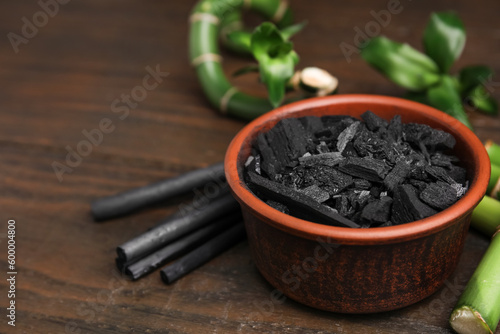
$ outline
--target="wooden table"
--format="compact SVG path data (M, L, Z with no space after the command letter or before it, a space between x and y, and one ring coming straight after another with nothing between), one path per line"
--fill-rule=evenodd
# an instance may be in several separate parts
M3 38L0 51L1 102L0 145L1 267L3 272L0 282L0 333L403 333L451 333L446 321L453 305L488 245L488 239L471 230L457 271L437 293L417 304L397 311L371 315L342 315L318 311L289 300L273 303L270 294L273 288L265 282L252 263L247 243L243 242L172 286L163 285L157 272L137 282L130 282L120 276L114 266L115 247L147 229L178 206L177 202L104 223L93 223L88 204L94 199L166 178L222 160L228 143L245 123L221 116L208 105L187 58L188 15L196 1L74 1L52 7L53 17L40 15L41 8L37 1L12 1L3 3L0 31ZM353 45L357 28L364 30L367 23L376 22L371 13L387 9L387 1L336 2L316 1L291 1L297 20L309 20L307 28L294 39L303 66L318 65L339 76L342 93L365 93L401 95L402 91L373 70L355 53L348 63L338 46L343 42ZM431 11L453 9L459 13L468 30L467 48L453 70L465 65L483 63L495 68L497 74L490 86L496 99L500 99L500 28L498 17L500 2L492 0L478 2L434 0L418 1L401 0L402 12L393 15L380 32L400 41L407 41L419 48L422 32ZM6 317L7 297L7 219L16 221L16 328L8 326ZM148 67L170 73L139 102L116 113L116 99L142 85ZM472 119L480 140L492 139L500 143L500 120L472 113ZM25 19L33 23L33 15L40 26L36 31L25 28L28 38L11 44L8 37L11 32L21 36ZM235 81L243 88L256 93L263 93L254 76ZM101 126L108 132L94 138L96 145L84 147L85 134ZM225 65L229 73L245 64L248 60L227 56ZM65 160L69 152L78 148L89 151L80 161L73 156L70 167ZM59 180L54 171L54 162L68 166Z

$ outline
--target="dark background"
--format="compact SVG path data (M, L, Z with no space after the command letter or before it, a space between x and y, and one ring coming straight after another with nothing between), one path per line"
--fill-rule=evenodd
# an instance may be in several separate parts
M24 16L30 20L42 7L35 1L2 1L0 27L0 114L0 248L2 273L7 271L6 236L8 219L16 219L17 263L16 328L6 325L7 287L5 279L0 279L0 333L388 333L450 333L447 321L452 308L487 246L489 239L471 231L457 271L436 294L413 306L384 314L348 316L318 311L288 300L273 304L270 293L274 289L264 281L253 265L246 241L171 286L163 285L157 272L137 282L130 282L120 277L114 266L115 247L140 233L177 208L178 202L105 223L94 223L89 213L89 203L97 198L166 178L222 160L229 141L245 123L222 117L207 104L187 57L188 15L196 1L124 1L74 0L59 6L59 11L15 52L7 36L11 32L20 35ZM362 28L374 19L370 12L387 9L387 1L291 1L297 21L309 20L307 28L293 39L301 58L300 67L315 65L326 69L340 78L340 93L367 93L399 96L404 92L372 69L355 54L349 64L338 47L343 42L353 45L356 27ZM500 99L500 25L498 19L500 1L401 0L402 12L391 16L391 22L380 31L391 38L407 42L420 49L422 32L431 12L452 9L459 13L467 29L467 43L464 53L452 70L471 64L486 64L497 70L491 86L496 99ZM158 66L170 75L121 121L111 109L112 101L141 84L147 68ZM74 149L85 138L81 131L98 128L102 118L110 118L115 129L103 136L102 142L59 181L52 168L54 162L64 163L69 149ZM492 139L500 143L500 120L471 112L472 121L480 140ZM255 75L236 80L239 86L251 92L263 94ZM224 65L229 73L248 63L248 59L227 56Z

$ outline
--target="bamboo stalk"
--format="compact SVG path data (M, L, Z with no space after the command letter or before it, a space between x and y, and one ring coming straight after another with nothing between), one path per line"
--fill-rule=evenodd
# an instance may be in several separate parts
M450 324L455 331L460 334L493 334L497 326L500 319L500 266L498 262L500 251L500 227L499 225L490 245L466 287L453 311L450 318Z
M255 97L241 92L228 81L221 64L222 60L217 43L217 39L221 22L226 16L235 10L241 10L246 2L251 9L263 14L266 19L273 19L280 25L290 24L291 20L291 12L284 0L257 0L245 1L241 0L225 1L201 0L192 12L189 43L190 53L190 59L197 72L198 77L204 92L212 105L219 109L222 113L248 120L252 119L268 111L273 109L271 104L266 98Z
M490 236L493 235L500 223L500 201L494 199L488 196L484 196L482 200L474 210L472 214L471 225L478 230L486 235Z
M500 166L500 146L490 140L489 140L485 143L485 147L492 163L498 166Z

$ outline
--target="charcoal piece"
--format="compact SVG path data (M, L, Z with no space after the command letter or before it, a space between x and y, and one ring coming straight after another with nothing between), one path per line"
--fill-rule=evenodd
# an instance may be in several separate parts
M306 195L298 191L286 187L276 182L271 181L254 173L248 173L251 188L260 193L267 198L285 204L289 209L291 213L300 218L330 225L349 227L357 228L359 225L339 215L337 211L327 206L323 205Z
M330 198L330 196L328 192L321 189L318 185L314 184L306 188L300 189L298 190L301 192L317 201L317 202L322 203L326 201Z
M458 183L452 178L452 177L448 175L447 171L444 168L436 166L426 166L425 168L425 172L432 176L434 179L443 181L451 185Z
M353 180L354 184L354 188L358 190L369 190L372 186L371 182L367 180L358 178L357 178Z
M370 131L376 131L380 129L380 128L384 128L384 129L388 126L388 122L375 114L369 110L364 113L361 116L367 127Z
M357 131L360 124L360 122L353 122L353 123L341 132L338 137L337 142L337 151L342 153L346 146L354 137Z
M430 161L431 165L436 166L444 167L449 169L453 166L452 164L459 161L458 157L447 155L441 152L436 152L430 157Z
M418 191L419 192L423 191L427 186L428 184L429 183L421 180L415 179L411 179L407 182L410 184L415 187Z
M276 126L281 126L283 130L288 141L288 145L292 154L291 159L296 159L301 156L308 151L311 151L315 146L312 140L312 135L306 131L301 122L296 118L285 118L280 121Z
M299 159L300 164L306 166L320 165L329 166L335 166L339 164L344 158L339 152L330 152L326 153L313 155L309 155L301 157Z
M306 116L298 119L302 124L307 133L311 133L313 134L320 131L324 130L324 126L323 123L319 117L313 116Z
M409 174L412 168L410 160L406 159L400 159L393 168L387 175L384 180L384 185L392 192L395 188L395 187L402 183Z
M329 153L330 151L327 144L323 141L321 141L319 145L316 146L316 149L319 154Z
M359 155L360 156L365 156L370 155L380 159L386 158L387 153L391 148L386 140L380 138L374 133L365 128L365 129L358 132L354 141L353 142L354 147Z
M432 128L430 126L423 124L412 123L408 123L403 125L403 137L406 141L414 144L417 145L425 138L429 137L431 133Z
M455 189L455 190L457 194L458 198L462 197L466 192L468 189L468 181L466 181L465 184L465 186L461 184L458 183L452 184L450 186Z
M402 138L403 130L403 126L401 120L401 116L399 115L395 115L391 120L387 128L386 136L387 138L391 138L394 142L400 142Z
M422 201L436 209L443 210L447 208L453 204L458 200L457 191L451 186L447 183L440 181L428 184L426 188L421 192L419 196Z
M437 129L430 128L432 129L431 135L428 137L424 139L424 144L427 146L432 147L434 146L443 148L447 149L451 149L455 146L456 142L455 138L450 133Z
M340 214L345 217L350 217L353 213L354 215L354 208L350 205L350 201L346 195L339 195L336 199L335 204L335 208L339 213Z
M408 178L424 181L428 181L429 180L429 176L427 172L426 173L427 163L424 161L415 161L417 162L412 162L411 167L411 169L408 175Z
M346 146L342 153L343 156L347 158L348 157L359 157L359 156L355 148L353 143L352 142L348 142Z
M322 129L322 130L315 132L314 135L317 139L324 140L328 140L333 138L333 134L331 130L329 129Z
M379 187L371 187L369 191L370 191L370 195L374 198L380 198L381 192L381 188Z
M378 200L373 201L367 204L363 209L361 214L361 218L364 223L368 223L370 225L379 225L384 223L388 221L390 217L392 202L393 202L392 198L387 196L383 196Z
M391 220L395 226L396 225L411 222L425 218L437 213L435 210L421 201L418 196L417 191L412 185L406 184L397 187L394 192L393 199L393 203L391 213Z
M456 142L454 137L450 134L441 130L435 129L425 124L409 123L403 125L403 136L405 140L418 146L420 142L429 147L435 147L452 149Z
M265 134L265 138L274 155L276 160L281 168L279 170L279 174L283 169L284 167L290 165L292 162L291 157L290 159L291 152L289 152L289 148L286 136L284 132L279 125L277 124L270 130Z
M332 196L340 192L349 186L353 183L353 179L351 176L336 170L335 168L324 166L317 165L310 168L305 168L303 175L303 187L307 187L316 184L321 188L326 191Z
M272 200L268 200L267 199L266 204L279 211L286 214L289 214L289 210L287 206L281 203Z
M256 139L255 145L261 156L261 170L268 176L272 179L274 179L276 175L280 172L281 166L277 160L272 149L268 145L265 134L259 134Z
M372 198L370 192L371 191L365 190L359 191L355 190L351 190L347 192L347 196L351 205L354 209L356 211L360 211Z
M258 155L250 155L245 163L245 168L250 171L252 171L260 175L261 175L261 159L260 155L256 154Z
M447 171L448 175L459 184L465 184L467 179L467 173L466 169L455 165L452 165Z
M360 157L349 157L339 165L339 170L343 172L356 177L363 178L369 181L375 182L379 182L383 180L389 171L389 167L384 161L378 160L368 157L358 158Z

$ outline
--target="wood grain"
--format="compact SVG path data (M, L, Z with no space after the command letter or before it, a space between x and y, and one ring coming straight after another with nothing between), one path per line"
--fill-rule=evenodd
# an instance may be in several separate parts
M17 258L16 329L7 325L4 313L7 304L5 279L0 280L0 333L387 333L452 333L447 324L449 313L487 246L488 239L471 230L457 270L440 291L420 303L397 311L371 315L348 316L318 311L289 300L274 300L272 290L256 270L245 241L173 285L165 287L157 272L135 283L120 277L114 266L115 247L150 227L179 205L179 201L97 225L90 217L89 204L93 199L159 180L222 160L228 143L245 123L220 116L207 104L187 59L187 18L196 1L97 1L71 1L59 7L58 13L15 53L7 37L9 31L20 35L24 16L30 20L41 8L36 0L4 2L0 30L3 40L0 46L1 113L0 130L0 239L2 271L6 271L6 221L12 217L17 222ZM298 21L309 20L307 28L293 39L301 58L301 66L317 65L340 77L341 93L365 93L401 95L402 91L372 69L356 54L347 62L339 47L341 42L353 44L357 26L361 28L374 19L370 12L386 9L387 1L336 2L318 0L290 2ZM380 30L385 35L421 48L421 35L431 10L456 10L465 22L469 36L464 54L453 69L472 64L487 64L500 74L500 27L498 23L499 1L489 0L483 2L436 0L414 1L400 0L404 9ZM64 163L69 148L75 149L85 137L81 132L98 128L103 117L110 119L115 128L59 182L52 168L53 161ZM122 119L112 109L113 101L142 83L147 67L158 66L170 74ZM481 140L492 139L500 143L500 120L471 112L473 123ZM255 76L235 79L238 85L251 92L264 94ZM225 65L229 74L249 61L225 53ZM500 100L500 77L497 73L491 85L495 97Z

